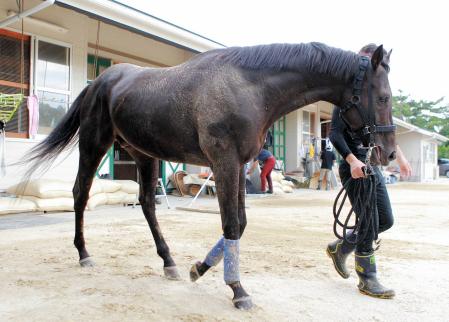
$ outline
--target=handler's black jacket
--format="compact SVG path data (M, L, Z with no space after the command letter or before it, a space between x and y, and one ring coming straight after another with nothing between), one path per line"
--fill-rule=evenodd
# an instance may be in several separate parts
M352 152L359 160L363 160L366 156L366 149L359 148L362 146L362 142L360 138L356 135L351 134L350 130L342 120L339 114L340 108L336 106L333 111L330 134L329 136L330 140L336 149L343 158L345 160L348 155Z

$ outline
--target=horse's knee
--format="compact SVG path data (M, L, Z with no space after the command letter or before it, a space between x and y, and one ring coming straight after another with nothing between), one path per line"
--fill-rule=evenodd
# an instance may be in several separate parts
M225 224L223 228L224 236L226 239L235 240L240 239L241 232L241 225L237 224L238 225L232 224Z

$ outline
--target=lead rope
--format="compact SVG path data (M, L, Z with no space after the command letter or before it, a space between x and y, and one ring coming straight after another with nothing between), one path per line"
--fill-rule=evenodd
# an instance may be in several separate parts
M361 243L366 237L369 231L372 231L374 240L378 240L378 230L379 224L378 220L377 197L376 191L377 179L374 174L374 170L370 162L371 154L374 147L370 146L368 149L365 161L366 165L364 169L365 174L364 178L355 179L351 178L345 182L342 188L338 194L334 202L333 209L334 220L333 229L334 233L337 238L342 239L348 243L353 245ZM351 193L354 197L352 203L352 207L343 222L340 219L342 209L347 198L349 189L352 189ZM350 225L351 216L355 213L355 221L353 225ZM339 226L342 230L342 235L338 231ZM338 202L343 195L341 203Z

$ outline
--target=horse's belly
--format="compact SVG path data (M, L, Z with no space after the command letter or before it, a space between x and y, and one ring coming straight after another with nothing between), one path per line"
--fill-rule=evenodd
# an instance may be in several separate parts
M121 133L120 136L123 141L135 149L154 158L173 162L194 164L207 166L209 164L207 159L199 147L197 143L185 137L171 137L159 136L154 133L140 133L140 135L136 135Z

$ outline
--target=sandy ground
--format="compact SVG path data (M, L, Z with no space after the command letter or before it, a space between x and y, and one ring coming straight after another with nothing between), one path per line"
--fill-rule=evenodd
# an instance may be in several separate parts
M327 243L333 239L331 205L336 192L300 190L293 195L249 199L248 226L241 244L241 269L242 283L253 298L256 307L246 313L233 308L231 301L232 292L223 284L221 264L196 283L190 283L187 272L195 260L202 259L220 235L220 215L167 209L165 205L158 206L160 224L182 275L183 281L168 281L163 277L162 265L140 208L105 208L86 213L86 232L87 246L97 264L95 268L83 269L78 265L76 249L72 246L74 222L72 213L4 216L0 218L0 321L448 321L449 309L449 181L442 180L437 184L414 184L402 183L389 187L396 219L394 228L382 236L382 248L376 253L380 281L396 290L397 296L394 300L380 300L361 295L357 290L355 273L347 280L340 279L324 251ZM216 200L200 200L202 204L211 207L215 206ZM353 269L353 257L349 263Z

